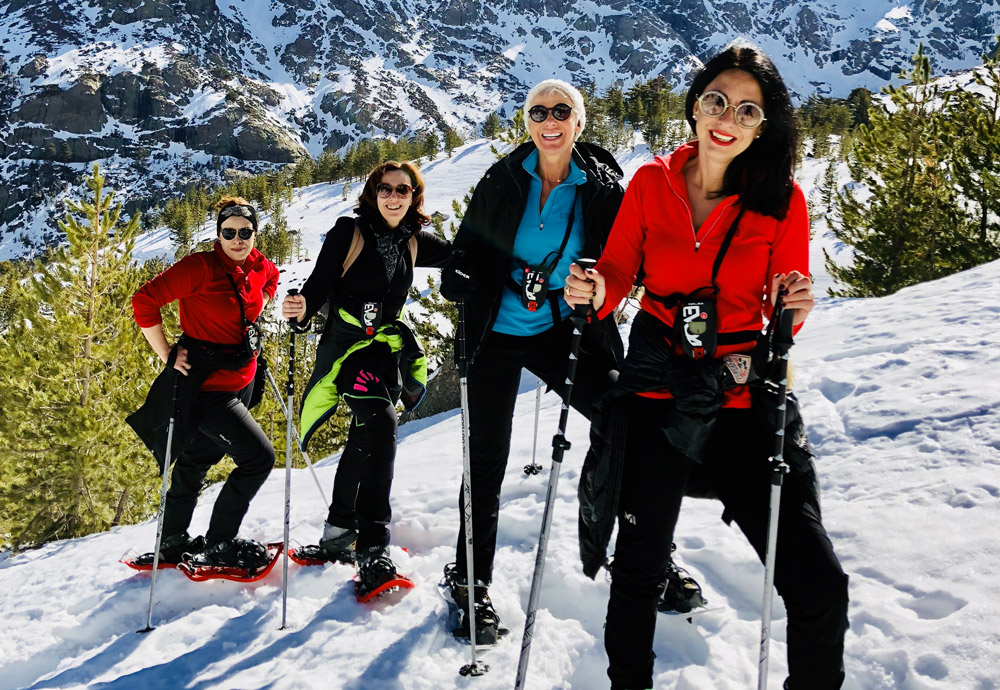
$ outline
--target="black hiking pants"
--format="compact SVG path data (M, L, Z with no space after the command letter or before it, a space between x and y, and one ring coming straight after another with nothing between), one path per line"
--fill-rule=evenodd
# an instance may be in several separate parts
M391 519L390 498L397 444L398 423L394 400L398 398L398 369L387 346L381 343L375 343L349 356L343 363L337 378L337 387L353 415L346 443L338 465L327 521L330 525L358 530L357 551L388 546L390 539L388 525Z
M491 582L496 545L501 488L509 454L513 414L522 368L528 369L562 397L565 393L572 324L567 319L545 332L532 336L516 336L494 332L489 334L483 347L469 367L468 381L474 568L475 580ZM613 383L613 363L598 355L592 355L581 348L570 405L589 419L592 407ZM460 523L456 552L457 572L465 576L467 569L464 519ZM464 515L464 495L460 489L459 498L460 515ZM521 433L532 433L529 428Z
M605 644L609 659L608 674L614 688L651 688L653 672L653 641L659 593L684 490L694 462L671 448L660 424L672 401L631 396L630 421L618 519L619 528L612 569L612 580L605 632ZM820 513L800 475L793 470L785 479L780 503L775 585L787 608L789 687L828 690L840 688L844 678L843 658L844 638L847 628L848 582L821 521ZM735 521L763 561L766 544L770 489L768 460L773 448L773 431L763 427L754 409L722 409L708 444L704 471L725 506L724 519Z
M236 537L251 500L267 478L274 465L275 453L271 442L247 410L253 387L252 383L240 391L201 391L194 402L188 423L198 429L174 464L170 488L167 495L163 520L163 538L187 531L205 478L210 468L229 453L237 467L230 473L215 502L206 538L211 543Z

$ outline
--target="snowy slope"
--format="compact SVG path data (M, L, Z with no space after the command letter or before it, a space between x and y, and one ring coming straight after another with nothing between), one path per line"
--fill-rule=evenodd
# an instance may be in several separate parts
M509 641L485 654L491 673L473 680L457 676L468 655L445 631L446 605L437 588L443 566L454 558L461 473L460 417L455 411L402 426L393 497L393 523L394 559L420 584L394 607L358 605L352 597L349 566L291 567L287 631L281 631L280 568L255 586L221 582L194 584L172 570L159 576L153 634L134 635L145 623L149 579L115 562L127 548L151 549L155 521L59 543L0 562L0 688L236 688L491 689L512 687L548 475L522 477L532 449L534 379L525 375L515 414L515 431L502 505L493 599L513 632ZM1000 689L997 618L1000 595L1000 390L990 375L1000 367L1000 262L958 275L875 300L821 300L793 351L796 385L819 457L826 523L851 581L851 627L847 639L848 689ZM656 637L656 688L739 690L755 684L762 568L740 534L720 522L718 503L687 501L677 531L679 561L703 584L710 604L723 610L697 618L695 624L661 616ZM574 445L563 466L527 687L592 689L607 687L602 639L608 584L584 578L577 561L575 492L586 444L587 422L573 412L567 433ZM426 165L430 209L450 212L450 199L461 195L493 160L487 145L479 141ZM312 257L335 217L350 207L335 184L305 188L287 210L291 227L303 230ZM318 538L328 503L304 470L293 475L292 538L306 544ZM284 476L279 471L264 485L244 523L243 536L267 540L281 536ZM785 613L776 604L771 685L777 687L785 672ZM559 414L558 399L550 394L543 396L539 446L543 465ZM192 527L205 529L217 486L204 495ZM281 289L296 285L311 269L308 262L286 268ZM330 490L338 456L319 461L319 481ZM801 181L808 194L823 164L807 160ZM647 155L639 149L624 163L630 176Z

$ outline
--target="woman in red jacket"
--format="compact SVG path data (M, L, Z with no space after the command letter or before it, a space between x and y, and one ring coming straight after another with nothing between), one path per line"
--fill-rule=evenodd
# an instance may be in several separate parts
M808 271L809 230L804 195L792 178L798 134L787 90L770 60L756 47L735 43L703 66L687 94L686 115L697 139L639 169L629 185L606 248L595 270L585 273L575 264L564 294L571 305L591 302L601 318L615 308L641 272L646 290L631 332L628 354L618 385L618 407L607 406L603 419L618 419L591 435L606 463L619 446L610 437L622 440L619 516L605 637L612 688L652 688L657 595L687 482L695 463L725 507L724 520L734 520L762 558L765 546L773 430L761 421L742 374L766 314L779 291L798 329L815 303ZM808 453L793 467L782 494L775 583L788 611L788 688L818 690L839 688L843 681L843 641L847 626L847 581L823 527ZM609 473L585 469L581 482L581 548L585 572L592 575L602 563L610 529L596 537L588 530L609 516L601 478Z
M164 512L160 563L177 563L188 553L194 566L254 568L267 556L262 544L238 538L238 531L249 504L273 467L275 455L272 444L248 412L257 365L259 338L254 342L255 322L277 289L278 269L253 246L258 224L256 210L243 198L224 197L218 204L217 238L212 250L193 253L142 286L133 297L134 317L151 347L168 366L154 384L143 408L128 420L166 468L162 455L165 444L163 417L168 417L174 376L181 376L173 457L177 458ZM192 539L187 532L205 475L227 453L237 464L218 494L206 536ZM163 332L160 308L178 299L182 336L172 348Z

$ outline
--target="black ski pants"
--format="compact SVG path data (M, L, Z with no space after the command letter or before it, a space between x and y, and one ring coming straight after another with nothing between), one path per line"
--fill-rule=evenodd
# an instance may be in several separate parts
M619 529L612 568L612 580L605 632L605 644L609 659L608 674L614 688L652 688L653 655L652 648L657 612L656 606L684 490L694 462L670 447L663 427L655 420L662 420L673 401L630 396L630 419L618 521ZM844 638L847 628L848 582L821 521L818 508L809 498L809 489L794 469L785 479L780 503L775 585L787 609L789 687L828 690L840 688L844 678L843 660ZM725 507L724 518L734 520L763 561L766 544L770 489L768 460L773 448L773 431L763 428L754 409L722 409L708 444L704 469Z
M516 336L494 332L489 334L481 350L470 365L468 381L474 569L475 579L487 583L491 582L497 535L501 487L509 455L513 414L522 368L528 369L564 398L572 330L571 322L567 319L544 333L532 336ZM589 419L592 407L613 383L613 364L603 357L580 350L570 405ZM467 573L464 519L460 523L456 552L457 573ZM464 515L464 494L460 489L459 498L460 515Z
M224 484L215 502L206 538L211 543L236 537L250 502L269 475L275 460L275 452L271 443L247 409L253 387L253 382L239 392L200 391L194 403L188 422L198 429L174 464L170 488L167 495L163 520L164 538L187 531L205 478L210 468L229 453L236 465Z
M387 547L390 540L388 525L391 520L390 498L397 444L398 423L394 400L398 395L394 385L398 378L398 371L387 346L377 342L351 355L343 362L337 378L337 386L353 415L346 443L338 465L327 522L334 526L359 530L356 551Z

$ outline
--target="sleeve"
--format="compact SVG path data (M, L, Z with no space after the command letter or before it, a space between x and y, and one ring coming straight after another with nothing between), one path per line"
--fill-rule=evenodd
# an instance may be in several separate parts
M482 230L489 219L485 218L490 186L490 171L477 184L455 237L453 245L455 250L459 250L465 253L465 260L479 261L478 253L484 244L484 234Z
M312 272L299 292L306 300L306 313L302 321L304 322L311 318L329 298L336 280L341 277L343 264L352 239L355 222L353 217L346 216L339 219L327 234Z
M787 274L796 270L809 277L809 222L806 201L801 188L795 183L785 220L779 221L771 249L767 274L768 278L765 284L765 300L762 305L765 317L769 316L771 277L779 273ZM801 329L802 323L795 328L796 333Z
M273 299L277 290L280 274L279 270L271 260L266 260L266 276L265 283L263 287L263 291L267 296L268 301Z
M194 294L209 277L204 258L198 254L193 254L186 257L146 283L133 295L132 302L134 318L141 329L162 324L161 307L174 301Z
M595 269L605 277L606 291L605 303L596 315L602 320L615 309L631 288L642 262L646 225L643 206L643 197L645 170L645 165L635 175L627 188L603 253Z
M452 243L432 233L421 230L416 234L417 244L416 267L442 268L450 261L452 253Z

